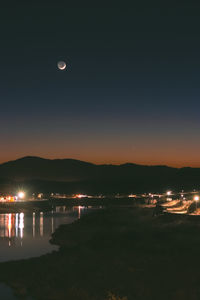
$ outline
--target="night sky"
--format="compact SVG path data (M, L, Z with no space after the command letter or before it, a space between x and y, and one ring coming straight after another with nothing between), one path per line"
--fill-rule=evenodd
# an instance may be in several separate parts
M29 155L39 156L47 158L73 158L98 163L119 163L130 162L144 164L165 164L173 166L200 166L200 5L177 1L172 6L166 1L160 1L157 5L151 1L132 1L131 5L121 0L120 5L115 2L92 1L92 3L67 1L42 1L37 5L36 1L16 1L0 8L0 99L1 103L0 118L1 162ZM60 59L67 62L67 71L59 71L56 64Z

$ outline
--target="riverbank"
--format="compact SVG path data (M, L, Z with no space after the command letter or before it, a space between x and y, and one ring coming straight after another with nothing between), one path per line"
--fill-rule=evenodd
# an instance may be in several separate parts
M21 296L31 295L37 300L62 300L66 299L75 300L92 300L135 299L142 300L157 299L167 300L171 299L196 300L200 298L200 289L199 285L200 267L199 255L200 251L200 222L199 217L166 215L153 218L151 209L112 207L89 214L72 224L60 226L53 235L51 242L60 246L60 251L37 258L0 264L0 281L4 282L14 288L16 293Z

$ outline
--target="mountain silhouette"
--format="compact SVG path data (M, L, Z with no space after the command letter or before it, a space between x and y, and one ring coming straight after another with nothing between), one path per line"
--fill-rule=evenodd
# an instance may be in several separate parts
M98 165L91 163L73 159L46 159L38 157L28 156L15 160L0 164L0 182L3 186L7 183L14 186L21 184L26 184L42 191L51 192L68 192L119 193L158 191L169 189L197 189L200 183L200 168L175 168L164 166L148 166L129 163L118 165L106 164L102 165Z

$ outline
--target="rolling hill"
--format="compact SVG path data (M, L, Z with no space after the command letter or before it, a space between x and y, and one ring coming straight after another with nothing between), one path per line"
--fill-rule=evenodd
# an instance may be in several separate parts
M0 183L5 186L9 184L9 188L18 185L28 185L42 191L57 192L61 191L70 192L111 193L119 193L158 191L169 188L184 189L198 188L200 185L200 168L175 168L164 166L148 166L129 163L118 165L99 165L72 159L52 159L54 160L28 156L26 157L0 164Z

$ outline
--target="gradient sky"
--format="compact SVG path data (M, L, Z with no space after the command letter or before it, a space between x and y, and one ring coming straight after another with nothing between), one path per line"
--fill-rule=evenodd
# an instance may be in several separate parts
M172 5L160 3L156 4L151 1L138 1L137 5L129 5L122 1L120 6L115 2L111 5L102 1L89 3L84 1L78 3L53 1L37 1L27 1L24 5L19 0L1 7L0 26L1 35L0 58L0 137L1 143L0 162L6 161L28 155L32 155L50 158L74 158L99 163L116 163L131 162L143 164L167 164L173 166L200 166L200 4L192 5L192 1L178 1ZM68 63L67 71L59 71L56 65L58 60L64 60Z

